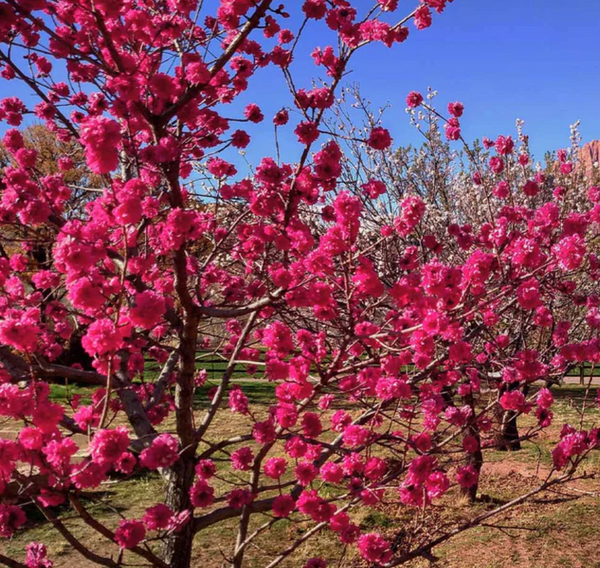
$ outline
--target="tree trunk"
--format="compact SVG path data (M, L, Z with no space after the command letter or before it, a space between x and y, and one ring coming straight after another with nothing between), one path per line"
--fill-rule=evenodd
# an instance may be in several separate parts
M471 436L477 440L478 448L475 452L466 454L465 464L474 467L479 476L483 463L483 454L481 448L481 442L480 431L475 419L475 411L473 397L471 393L463 398L463 401L470 406L473 412L473 416L468 427L464 432L464 437ZM462 495L468 498L469 502L474 502L477 496L479 481L476 484L470 487L460 489Z
M494 446L500 451L517 451L521 450L521 446L517 420L519 414L511 410L503 410L498 404L495 410L497 428L494 437ZM522 388L517 382L509 385L503 384L499 391L499 397L506 392ZM529 389L527 384L523 387L523 393L526 397Z
M513 411L505 411L500 408L496 411L497 423L497 429L494 438L494 446L500 451L517 451L521 450L521 444L519 439L518 422L517 424L518 415Z
M187 510L192 511L189 492L193 484L195 472L193 456L183 454L169 470L166 476L165 499L166 505L172 508L176 513ZM161 558L172 568L190 568L194 535L193 519L190 519L179 531L169 536L165 542Z

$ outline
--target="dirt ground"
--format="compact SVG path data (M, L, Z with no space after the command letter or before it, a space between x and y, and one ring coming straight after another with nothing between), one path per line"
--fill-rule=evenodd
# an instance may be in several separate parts
M600 568L600 452L594 453L582 473L585 477L537 495L529 501L494 518L486 525L463 532L433 549L427 559L422 557L404 565L411 568ZM558 424L577 421L577 387L569 386L570 394L557 399L555 410L557 425L542 437L525 443L519 453L488 452L481 477L479 500L471 505L453 491L425 512L396 505L384 505L375 509L357 511L352 515L363 530L381 532L400 547L413 545L416 539L438 534L439 528L455 526L533 489L547 476L552 464L550 451L558 439ZM115 512L129 518L141 516L148 505L156 503L162 488L157 474L122 482L107 483L90 502L89 507L98 519L109 524L115 520ZM57 568L87 568L96 565L83 558L59 538L50 524L38 513L32 511L26 527L9 540L0 540L0 553L22 560L25 545L33 540L47 543L50 556ZM322 556L330 561L328 568L362 568L367 567L350 547L346 551L331 532L325 531L309 541L290 562L280 564L284 568L301 568L308 557ZM200 532L197 537L193 565L199 568L219 568L227 565L225 558L231 549L235 536L235 520ZM248 551L246 568L264 568L286 544L307 529L309 525L301 522L280 521ZM66 508L61 514L62 519L81 541L93 549L118 556L118 549L74 517ZM232 423L231 413L219 417L220 434L233 433L240 426ZM585 425L590 428L600 416L596 408ZM124 561L141 566L139 560L125 556Z

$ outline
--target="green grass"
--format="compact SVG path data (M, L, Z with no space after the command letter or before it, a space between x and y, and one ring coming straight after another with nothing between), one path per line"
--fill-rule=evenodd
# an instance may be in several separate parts
M589 495L580 500L543 504L544 500L557 498L548 494L501 518L502 524L514 528L503 531L482 527L465 533L434 550L440 561L433 566L421 558L409 564L407 568L559 568L563 567L598 568L595 540L600 522L600 500ZM555 398L555 424L547 434L531 442L525 442L521 451L512 453L485 451L485 462L491 466L496 462L509 463L515 474L493 473L482 477L481 492L502 503L515 497L534 484L536 466L548 468L551 464L551 450L558 439L558 424L564 422L579 423L577 409L585 400L586 388L579 385L552 387ZM392 506L375 509L359 508L353 518L364 531L381 531L392 540L399 531L434 530L439 518L448 523L473 516L493 505L483 501L470 505L458 500L452 491L444 501L444 507L434 508L426 515L407 507ZM87 501L97 518L112 528L117 521L114 511L129 518L138 516L162 494L162 482L157 474L149 474L106 486L106 498L110 498L111 509L100 503ZM0 552L21 558L24 545L32 540L46 542L57 567L90 567L57 537L53 529L38 515L32 516L26 531L20 531L13 539L0 543ZM212 527L197 536L194 566L219 567L224 554L230 553L236 530L236 519ZM310 524L303 522L278 521L264 536L257 539L257 546L249 552L246 568L263 568L278 550L306 531ZM250 379L242 372L233 376L232 383L241 387L258 412L265 412L273 401L276 384L265 379ZM323 532L299 551L299 555L282 567L302 566L307 557L320 555L329 559L339 558L343 551L339 541L328 532ZM251 423L249 417L235 415L225 409L218 413L210 436L224 438L246 431ZM196 391L196 407L201 410L207 406L209 390L219 385L226 362L204 362L198 366L209 371L207 383ZM77 520L70 518L66 507L60 512L77 537L99 551L112 551L111 545ZM51 398L63 402L68 396L81 395L84 402L89 402L93 388L80 385L51 385ZM589 427L600 420L599 411L595 403L596 387L591 388L588 400L590 411L583 424ZM357 568L363 566L350 551L342 562L331 564L340 568ZM222 494L235 472L224 471L221 481L215 480L216 494ZM600 472L600 451L591 455L587 466L590 471ZM534 424L535 419L532 415L519 418L520 429ZM157 366L148 365L144 377L149 381L159 372ZM587 491L597 491L597 483L587 481L580 487ZM252 530L267 518L253 520ZM215 458L226 459L228 455L221 451ZM542 552L544 560L537 558Z
M251 404L266 405L272 403L274 399L276 383L265 380L256 380L233 379L230 384L241 387ZM50 399L55 402L59 402L63 403L70 399L75 395L81 396L81 400L83 404L89 404L95 388L86 385L74 384L65 385L53 384L50 388ZM203 386L196 389L195 394L196 408L204 408L208 406L209 400L208 394L210 390L216 388L219 383L215 381L207 381Z
M596 376L600 376L600 365L593 365L590 363L586 363L583 365L584 375L585 377L589 377L591 375ZM579 377L581 373L581 366L577 366L572 369L568 372L567 376L571 377L575 376Z

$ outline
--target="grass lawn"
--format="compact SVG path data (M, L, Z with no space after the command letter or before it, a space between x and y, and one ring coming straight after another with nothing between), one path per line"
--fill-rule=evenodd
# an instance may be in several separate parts
M600 568L597 531L600 524L600 500L594 493L600 489L597 479L577 480L553 492L548 492L492 521L499 527L481 527L461 534L433 550L437 561L418 559L406 565L410 568ZM399 537L399 546L407 546L415 528L434 531L440 524L449 526L517 496L534 487L551 465L551 450L559 435L558 425L564 422L579 423L577 408L583 401L586 389L576 384L555 389L555 425L544 436L524 443L522 451L510 453L488 451L479 492L486 497L471 506L452 491L443 498L443 506L433 506L425 512L397 505L383 505L375 509L359 509L352 514L365 531L379 531L392 539ZM113 528L116 522L115 513L129 518L141 516L146 507L160 499L163 484L156 473L124 481L106 483L88 505L98 519ZM23 558L24 545L33 540L45 542L56 567L86 567L94 565L83 559L58 537L51 526L32 508L28 525L11 539L0 541L0 553ZM237 519L206 529L197 535L193 565L204 568L227 566L225 558L234 543ZM264 568L276 554L311 526L304 522L281 520L259 538L247 552L247 568ZM351 549L345 550L333 534L325 531L309 541L292 560L281 565L285 568L300 568L308 557L320 555L332 561L329 567L356 568L365 566ZM80 540L97 551L118 553L118 549L85 525L65 508L59 513L64 521ZM240 385L259 413L266 413L273 396L274 384L261 380L249 380L236 376L233 381ZM233 414L224 409L217 413L214 431L221 439L235 435L250 424L250 418ZM63 401L67 395L80 394L84 400L89 399L90 391L84 387L53 385L52 399ZM219 368L197 395L198 410L206 406L207 390L215 386ZM600 473L600 452L593 455L586 467L589 473ZM593 407L585 423L588 428L599 418L593 391L590 401ZM521 428L533 423L531 417L521 417ZM215 487L217 495L227 485L217 481ZM254 521L253 528L266 521L266 517ZM223 474L231 479L235 471ZM125 555L127 561L140 562ZM172 422L163 426L172 429Z

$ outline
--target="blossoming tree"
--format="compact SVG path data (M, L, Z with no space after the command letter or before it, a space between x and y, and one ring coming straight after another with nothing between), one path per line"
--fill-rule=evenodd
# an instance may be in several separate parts
M593 181L578 164L581 152L577 123L571 127L571 147L547 156L546 167L535 164L530 155L527 136L523 131L523 121L517 120L517 141L502 135L494 141L484 137L483 143L466 144L451 120L461 116L465 108L458 102L448 104L449 121L437 112L431 103L438 94L430 89L426 101L409 97L407 110L413 124L426 140L420 148L389 148L384 154L364 151L358 132L361 127L369 128L383 119L374 115L356 85L345 89L343 103L335 108L335 119L328 125L332 133L344 131L345 157L341 183L358 196L363 196L373 182L365 180L378 179L386 189L385 199L365 199L364 223L376 229L383 223L392 224L395 214L394 203L401 201L406 192L417 195L426 203L426 213L422 223L428 234L420 235L426 248L445 263L462 265L479 232L488 230L489 223L506 223L506 217L516 211L527 216L532 206L540 207L555 199L575 219L579 219L594 196ZM511 314L504 324L507 330L519 328L519 338L504 349L504 356L517 357L524 344L537 344L537 349L554 353L566 343L568 337L584 340L587 327L582 325L584 317L592 317L583 309L574 314L573 297L551 303L551 317L540 329L541 314L548 313L546 309L538 310L531 326L531 313ZM496 424L492 426L497 449L520 449L520 439L516 425L517 412L499 407ZM533 242L519 233L515 242L515 261L528 263L524 256L542 254ZM507 390L521 389L526 395L530 386L505 379L500 386L500 396ZM585 291L585 297L596 292L594 279L579 279L579 292ZM547 386L561 382L565 368L561 366L557 372L544 375ZM525 190L511 194L509 181ZM552 321L553 333L539 333ZM495 374L504 371L500 365L487 371ZM513 160L503 160L501 156L514 153ZM453 141L459 139L463 150L456 148ZM576 362L570 358L568 366L572 368ZM511 208L506 207L509 197Z
M535 382L561 377L573 363L598 360L598 260L592 252L600 219L600 190L592 187L582 201L567 200L571 167L566 153L560 157L561 188L529 173L529 157L506 136L496 139L488 166L475 170L475 199L490 204L489 215L469 228L432 220L438 201L424 199L415 188L394 192L384 176L349 181L341 134L324 126L353 54L375 42L391 47L408 39L410 20L421 31L446 7L446 0L424 0L401 18L397 0L378 0L369 7L344 0L308 0L288 7L269 0L223 0L213 7L194 0L95 1L5 0L0 2L0 57L3 85L22 84L37 100L32 107L13 95L0 100L0 120L7 127L2 141L10 156L0 181L0 413L19 428L15 439L0 439L0 537L10 537L27 523L24 505L37 507L61 537L92 563L113 567L130 564L180 568L192 565L195 537L221 523L236 524L236 536L225 565L241 568L253 543L282 519L298 519L310 525L269 558L268 568L292 561L307 540L324 530L372 564L394 566L429 553L434 546L549 487L573 478L580 461L598 444L599 432L565 424L554 454L555 469L536 489L458 525L398 545L391 536L362 530L352 511L392 501L419 510L458 486L475 498L483 451L495 445L490 431L496 409L536 415L536 425L522 435L530 438L552 422L550 388L528 389ZM265 120L260 100L240 106L259 68L278 68L291 97L273 119L275 131L293 130L300 151L292 164L281 161L277 143L246 176L239 175L232 150L249 148L251 125ZM97 519L88 492L112 479L123 483L148 470L164 478L164 494L138 518ZM72 155L56 157L56 171L41 171L37 149L26 144L19 127L33 113L59 141L84 151L87 167L102 183L83 188L89 195L73 204ZM319 83L300 85L293 71L309 26L321 29L329 45L309 48ZM274 385L268 409L253 404L233 375L239 367ZM392 144L390 133L375 122L353 141L377 160ZM91 401L53 402L50 384L64 382L88 385ZM51 567L44 543L30 543L25 559L0 556L7 566ZM61 514L65 506L106 543L94 549L79 540ZM214 389L205 389L206 372L197 365L206 351L227 363ZM459 141L462 105L454 103L444 121L447 138ZM92 365L60 359L77 336ZM224 436L218 424L223 412L236 418L237 434ZM408 108L429 109L420 93L409 94ZM325 559L312 558L306 567L325 567Z

